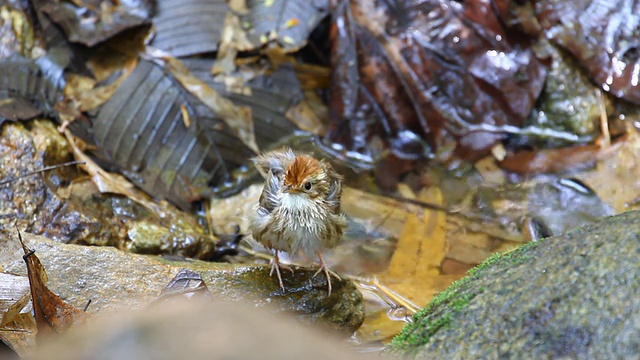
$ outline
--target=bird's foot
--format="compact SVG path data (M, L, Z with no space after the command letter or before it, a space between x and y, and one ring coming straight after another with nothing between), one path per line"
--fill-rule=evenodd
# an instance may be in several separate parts
M337 280L341 280L341 277L336 273L329 269L323 259L322 255L319 251L317 254L320 262L320 267L316 272L313 277L317 276L320 272L324 272L325 276L327 280L328 288L328 296L330 296L332 291L331 276L334 276Z
M269 274L269 276L273 276L274 269L279 282L280 287L284 293L285 290L282 279L280 270L281 268L287 270L288 270L292 273L295 271L290 267L286 265L280 263L278 253L276 250L274 259L271 262L271 266Z

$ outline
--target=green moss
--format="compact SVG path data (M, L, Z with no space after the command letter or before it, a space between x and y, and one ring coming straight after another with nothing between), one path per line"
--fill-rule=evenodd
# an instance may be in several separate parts
M506 254L498 253L493 254L482 263L467 272L467 276L455 282L445 290L436 295L428 305L414 316L412 324L408 324L392 341L389 345L389 349L392 353L410 349L415 349L429 341L430 337L440 329L449 325L454 316L465 309L474 297L486 290L483 286L473 292L469 291L469 284L474 280L480 278L487 269L494 266L507 267L520 263L528 258L527 252L540 244L544 239L528 243Z

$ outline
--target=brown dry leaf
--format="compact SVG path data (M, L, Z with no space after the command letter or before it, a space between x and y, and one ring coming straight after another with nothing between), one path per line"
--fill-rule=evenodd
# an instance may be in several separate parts
M141 191L135 188L127 179L120 175L107 172L99 166L88 156L84 153L78 144L77 138L71 134L69 130L65 128L64 134L72 149L75 159L84 163L79 166L90 175L93 182L102 193L113 193L123 195L135 201L153 211L157 213L161 212L160 206L148 198L148 196Z
M85 323L89 315L85 312L63 302L60 298L47 288L45 284L47 280L46 271L33 250L29 249L24 243L20 232L18 232L18 238L23 248L24 254L23 258L26 264L29 281L35 317L38 331L36 337L37 340L49 337L53 334L66 332L75 324Z
M30 292L29 282L28 277L0 272L0 312L2 315L0 322L0 327L4 327L8 323L13 320L16 315L25 307L29 300Z
M624 138L615 142L609 147L599 152L596 156L596 166L594 170L581 173L575 176L594 190L604 202L610 205L618 213L638 208L638 202L640 195L640 137L635 129L630 129Z
M131 73L136 68L138 61L135 57L126 62L125 64L123 73L113 82L107 85L97 87L87 91L83 91L75 94L75 100L77 100L78 110L84 112L94 109L100 106L110 99L113 94L115 93L122 83Z
M330 86L331 72L331 68L329 67L311 64L294 64L295 72L303 90L309 90L328 89Z
M295 105L289 108L285 114L286 118L296 125L300 129L316 135L324 135L326 131L326 122L322 120L327 118L326 107L319 101L313 101L315 100L319 100L315 94L305 94L305 98L300 101Z
M216 61L211 71L212 75L225 74L229 74L234 71L236 67L235 60L238 52L252 49L253 45L249 41L244 30L242 28L239 17L232 12L228 12L225 19L221 36L221 40L218 51Z
M19 313L11 321L4 325L0 331L0 340L11 347L21 358L28 358L35 347L35 335L37 331L37 326L34 318L31 313Z
M223 97L204 82L197 78L178 60L166 53L156 49L147 48L147 52L150 56L165 61L171 73L186 90L196 97L203 103L215 112L230 128L237 137L248 147L256 153L260 153L256 140L254 131L253 120L250 108L245 106L237 106L231 101Z

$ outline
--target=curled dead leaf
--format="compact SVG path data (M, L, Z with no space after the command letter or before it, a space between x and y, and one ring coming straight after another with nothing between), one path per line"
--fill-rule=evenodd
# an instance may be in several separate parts
M34 250L29 249L24 243L20 232L18 230L18 238L22 246L25 255L23 257L26 264L30 287L36 323L38 331L35 339L44 339L54 334L64 333L76 324L84 323L88 318L88 314L62 301L59 297L46 287L47 277L45 269L36 255Z

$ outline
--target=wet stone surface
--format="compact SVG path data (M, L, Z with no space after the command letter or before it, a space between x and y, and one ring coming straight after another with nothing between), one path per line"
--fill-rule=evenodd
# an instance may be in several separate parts
M55 242L39 236L23 233L26 245L35 251L45 268L49 278L47 286L65 301L78 308L83 308L88 300L93 300L88 312L99 313L142 308L157 300L162 290L182 269L188 269L201 275L215 301L244 302L277 314L288 314L307 324L313 324L347 336L354 332L362 323L364 315L362 296L350 280L334 281L331 296L327 296L327 285L323 274L312 278L315 269L296 269L294 276L289 274L283 275L286 291L281 290L276 279L269 276L269 267L254 265L243 266L224 263L215 263L199 261L169 261L157 256L131 254L109 247L82 246ZM23 253L15 232L0 232L0 266L8 272L26 275L26 269L22 257Z
M640 341L636 335L640 329L640 306L637 300L640 287L636 277L640 266L637 260L640 253L640 212L632 211L616 216L610 217L560 236L534 242L508 254L494 256L474 270L470 274L436 297L392 343L390 351L413 358L425 359L442 358L500 358L504 357L524 359L551 358L627 358L636 356Z

